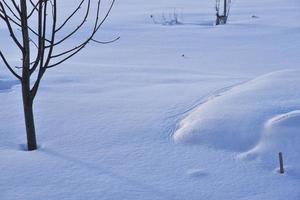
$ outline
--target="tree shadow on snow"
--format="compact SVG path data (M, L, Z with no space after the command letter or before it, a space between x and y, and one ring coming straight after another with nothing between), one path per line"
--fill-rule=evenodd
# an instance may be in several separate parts
M136 188L138 188L142 189L141 192L152 192L150 193L155 194L158 196L162 199L181 199L164 191L158 188L156 188L152 185L147 184L136 180L117 173L95 164L86 162L75 158L55 151L51 149L41 148L39 151L48 155L49 156L55 157L60 159L71 163L83 168L86 168L87 170L95 172L98 175L106 175L110 177L111 178L119 180L121 182L125 183L126 185L130 185Z

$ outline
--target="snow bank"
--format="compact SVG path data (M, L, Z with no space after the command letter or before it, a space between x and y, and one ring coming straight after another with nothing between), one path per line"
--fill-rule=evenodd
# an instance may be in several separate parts
M300 106L300 95L297 91L297 87L300 83L299 77L300 75L300 70L286 70L271 73L234 87L220 94L216 94L191 112L179 123L179 127L173 135L173 139L179 143L200 144L204 144L214 148L220 148L240 152L247 152L241 156L260 155L270 158L269 154L273 154L272 161L279 151L281 151L288 155L291 160L298 160L295 152L299 152L300 137L296 130L300 128L300 111L296 111Z

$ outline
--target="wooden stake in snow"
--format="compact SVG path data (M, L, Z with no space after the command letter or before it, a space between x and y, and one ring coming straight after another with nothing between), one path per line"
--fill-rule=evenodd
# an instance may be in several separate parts
M283 160L283 156L282 152L279 152L279 160L280 168L279 172L280 174L284 174L284 169Z

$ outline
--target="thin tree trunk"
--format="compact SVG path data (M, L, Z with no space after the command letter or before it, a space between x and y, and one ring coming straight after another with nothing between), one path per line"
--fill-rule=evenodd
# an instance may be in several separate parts
M30 83L30 41L28 29L27 7L27 3L26 0L20 0L21 18L22 31L23 47L22 54L23 52L23 63L22 68L23 66L22 75L22 91L23 103L25 122L27 138L27 146L29 151L36 150L37 148L36 137L34 121L33 108L33 99L31 94Z
M26 130L27 138L27 147L29 151L36 150L37 148L36 137L34 120L33 109L33 102L30 95L29 84L29 82L22 82L22 90L23 102L24 114Z
M224 16L227 16L227 0L224 0Z

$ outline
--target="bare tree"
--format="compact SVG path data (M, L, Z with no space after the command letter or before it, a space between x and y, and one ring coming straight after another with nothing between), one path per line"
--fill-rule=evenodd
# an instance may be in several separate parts
M227 23L227 20L229 15L231 4L231 0L216 0L216 25L225 24Z
M20 66L12 66L4 52L0 50L0 56L4 64L7 68L21 83L27 140L28 151L37 149L36 135L33 110L33 103L40 85L41 80L48 69L58 66L74 56L84 48L89 42L93 42L103 44L112 42L120 38L105 42L99 41L95 39L95 35L109 15L116 0L111 0L105 8L102 7L101 0L81 0L71 13L62 20L58 20L58 16L65 10L60 10L56 0L0 0L0 22L3 21L7 29L13 42L19 51L21 60ZM88 31L87 36L75 46L67 48L65 44L66 41L83 30ZM76 27L67 32L65 29L70 26L72 20L78 19L81 15L81 19ZM88 19L91 19L92 24L87 23ZM104 14L99 11L105 9ZM95 6L91 7L94 2Z

